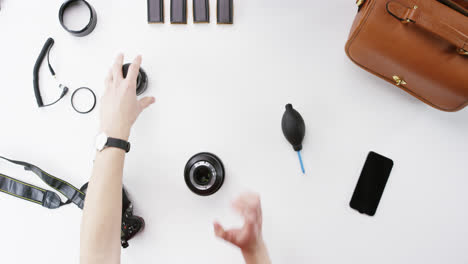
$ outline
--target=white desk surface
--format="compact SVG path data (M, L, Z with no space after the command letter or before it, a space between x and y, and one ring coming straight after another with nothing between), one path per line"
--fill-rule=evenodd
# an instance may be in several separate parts
M69 104L70 96L52 108L37 109L32 84L32 68L46 37L53 37L56 43L51 52L51 59L60 79L72 88L88 85L101 95L105 76L117 52L124 52L129 60L138 54L144 55L143 68L149 73L150 85L146 95L154 95L158 102L142 115L133 129L131 140L133 147L126 160L124 181L133 198L136 213L146 218L146 230L130 242L130 248L122 251L122 263L243 263L240 251L214 237L211 221L218 219L227 225L239 224L240 220L229 208L229 202L243 191L252 190L261 193L264 213L264 236L274 263L468 263L468 134L468 112L446 113L435 110L355 66L345 55L344 47L356 10L353 0L325 1L283 1L277 0L235 1L235 25L229 26L215 25L215 1L211 0L212 24L193 25L189 0L189 25L169 25L169 1L166 0L166 25L149 25L146 18L146 1L91 1L98 13L98 25L92 34L83 38L73 37L61 28L57 16L61 1L25 1L3 0L0 15L0 125L0 155L30 162L78 186L89 180L94 152L93 146L98 124L98 110L87 116L75 113ZM1 263L78 263L81 212L74 204L52 211L1 193L0 198L2 236L0 241ZM366 217L349 208L348 204L367 154L371 149L394 159L395 166L375 217ZM186 161L194 154L201 151L210 151L221 157L227 169L227 178L221 190L211 197L198 197L189 191L182 177ZM308 125L303 154L307 175L301 175L297 157L282 135L280 123L285 103L292 103L302 114ZM34 175L7 163L0 161L0 172L45 187ZM40 84L47 102L59 95L44 63Z

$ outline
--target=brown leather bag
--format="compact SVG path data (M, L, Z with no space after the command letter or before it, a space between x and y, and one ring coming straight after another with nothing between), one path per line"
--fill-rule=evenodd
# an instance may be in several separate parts
M362 68L399 87L433 107L446 111L457 111L468 105L468 17L464 11L468 12L466 0L358 0L359 10L354 22L346 47L346 52L350 59ZM450 6L447 2L456 5L459 10Z

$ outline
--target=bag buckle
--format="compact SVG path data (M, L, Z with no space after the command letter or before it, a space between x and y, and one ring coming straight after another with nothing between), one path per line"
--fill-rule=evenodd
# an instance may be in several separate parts
M401 19L401 21L403 24L414 23L415 23L415 21L409 18L405 18L407 19ZM417 9L420 8L416 5L414 6L412 6L414 7L410 10L409 15L414 14L413 12Z
M360 7L365 3L365 0L357 0L356 3L357 6Z
M458 49L457 48L457 52L462 55L467 56L468 56L468 51L462 48Z
M394 80L396 85L398 86L402 85L406 85L407 83L404 79L399 76L395 75L393 76L393 80Z

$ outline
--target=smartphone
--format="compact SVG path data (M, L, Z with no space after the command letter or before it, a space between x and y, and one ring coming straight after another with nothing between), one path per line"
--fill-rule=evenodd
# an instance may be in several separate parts
M387 182L394 164L392 160L374 152L370 152L364 166L350 202L350 207L362 213L370 216L374 216L385 188Z

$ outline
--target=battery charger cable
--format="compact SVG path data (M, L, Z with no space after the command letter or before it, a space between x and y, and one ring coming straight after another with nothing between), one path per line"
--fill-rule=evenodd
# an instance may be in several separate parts
M42 63L47 55L47 61L49 70L52 76L56 79L56 74L50 62L50 51L54 44L54 39L48 38L43 47L35 63L33 71L33 84L36 100L39 108L51 106L55 104L65 97L69 90L69 88L64 85L59 83L59 88L62 88L62 93L57 100L53 102L48 104L44 104L40 91L39 82L39 73Z

